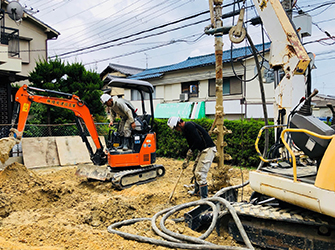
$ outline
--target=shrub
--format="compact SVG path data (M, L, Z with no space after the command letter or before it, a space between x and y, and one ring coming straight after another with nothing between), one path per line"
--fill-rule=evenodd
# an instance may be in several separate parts
M226 141L228 145L224 149L227 154L231 155L232 160L225 163L247 167L256 167L260 161L254 145L259 131L264 125L264 121L258 120L224 120L224 126L233 133L224 135L224 141ZM167 125L167 119L155 119L155 129L157 136L157 156L175 158L177 159L184 158L188 149L188 145L186 140L181 133L170 129ZM201 126L206 130L209 131L212 125L213 120L206 118L202 118L204 119L192 120ZM264 132L259 143L259 147L262 153L264 147ZM273 133L270 133L269 144L271 146L274 142L274 138ZM216 135L212 135L213 140L216 140Z

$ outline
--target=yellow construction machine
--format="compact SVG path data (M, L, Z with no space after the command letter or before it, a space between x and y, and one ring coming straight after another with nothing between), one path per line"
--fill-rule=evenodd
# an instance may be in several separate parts
M311 91L311 71L313 67L313 59L306 51L301 42L298 34L287 15L279 0L270 0L264 1L252 0L271 41L270 57L269 64L274 71L275 101L274 105L275 115L275 125L263 127L259 133L255 145L261 161L256 170L249 173L249 184L254 191L249 202L236 202L231 198L232 204L235 208L252 243L267 249L335 249L335 125L329 125L312 115L311 100L317 94L317 90ZM196 229L202 226L208 219L208 210L203 207L194 210L186 214L186 220L191 228ZM276 134L276 143L263 153L259 149L258 142L263 132L270 129ZM229 231L237 241L243 241L234 223L228 223ZM335 119L334 110L330 104L333 115L333 124ZM243 31L235 34L243 35Z

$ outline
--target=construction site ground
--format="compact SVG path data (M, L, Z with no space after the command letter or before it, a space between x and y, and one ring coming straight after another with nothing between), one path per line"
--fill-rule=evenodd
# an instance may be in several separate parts
M199 198L189 196L184 185L189 185L192 174L192 161L189 168L185 170L178 184L171 202L169 202L169 197L176 183L181 169L182 161L164 158L158 158L157 163L163 165L166 169L166 175L156 181L122 190L115 190L110 182L90 181L83 177L75 176L76 166L58 167L43 169L28 170L23 164L13 163L0 172L0 249L31 250L92 249L96 250L103 249L161 249L171 249L165 247L147 244L125 239L117 235L108 233L107 228L112 223L134 218L151 217L158 212L166 208L196 200ZM152 230L149 221L123 227L119 230L131 233L160 239ZM215 230L206 240L218 244L223 245L240 246L222 229L219 237ZM237 168L230 168L228 172L231 184L240 184L248 179L248 171ZM194 236L202 235L189 229L183 222L176 223L169 219L166 227L176 232ZM242 199L247 200L251 193L250 187L244 187ZM181 217L186 210L179 212L175 217ZM211 174L207 177L211 179Z

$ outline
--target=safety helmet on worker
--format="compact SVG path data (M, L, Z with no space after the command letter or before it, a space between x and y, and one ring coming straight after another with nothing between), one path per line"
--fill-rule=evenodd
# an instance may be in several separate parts
M175 129L179 121L180 123L181 119L178 117L173 116L171 117L170 117L167 123L167 124L171 129Z
M105 105L107 101L109 101L112 97L108 94L103 94L103 96L102 94L100 98L101 102L101 103Z

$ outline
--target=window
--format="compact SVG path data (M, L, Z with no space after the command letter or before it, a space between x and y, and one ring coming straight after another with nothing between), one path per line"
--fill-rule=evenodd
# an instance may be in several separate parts
M22 59L22 63L28 63L26 64L30 63L30 41L24 40L20 40L20 56Z
M141 95L139 91L137 90L132 89L131 92L131 99L132 101L136 101L141 100ZM144 100L149 100L150 98L150 97L149 93L143 92L142 91L144 98ZM154 85L154 91L152 95L154 100L155 97L155 88L156 88Z
M236 77L227 77L223 78L223 85L222 87L223 91L223 95L228 95L241 94L242 92L242 84L240 80ZM210 98L211 97L215 96L216 90L216 83L215 85L216 80L214 79L209 79L208 82L209 87L208 89Z
M184 93L190 94L189 95L189 97L198 97L198 86L199 82L197 81L192 81L194 82L189 82L183 83L181 84L182 88L181 92Z

